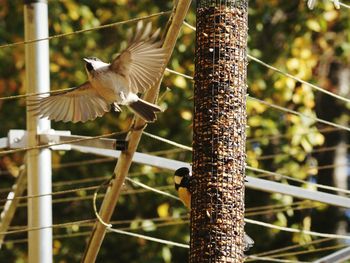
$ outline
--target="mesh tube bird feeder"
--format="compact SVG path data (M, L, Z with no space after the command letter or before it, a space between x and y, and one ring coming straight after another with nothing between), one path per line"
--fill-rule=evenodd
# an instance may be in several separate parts
M201 262L244 262L244 256L243 252L244 246L243 238L244 232L244 196L246 121L247 54L247 0L215 1L207 1L197 0L197 24L195 64L196 68L195 75L194 109L193 168L193 182L191 186L192 196L190 258L190 263Z

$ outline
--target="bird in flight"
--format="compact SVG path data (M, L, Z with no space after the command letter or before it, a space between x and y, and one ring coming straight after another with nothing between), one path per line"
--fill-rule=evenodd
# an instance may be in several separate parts
M100 117L111 110L112 106L115 111L121 111L120 105L125 105L147 122L154 122L156 119L156 113L161 111L159 106L143 100L139 98L137 94L145 92L160 79L166 62L167 50L162 47L162 41L157 40L160 31L159 27L152 35L152 26L151 21L144 26L141 20L137 25L133 38L129 42L127 48L120 53L111 63L106 63L95 57L84 58L86 63L85 67L88 77L88 81L73 89L68 91L55 93L49 96L38 96L27 104L36 116L56 121L71 122L84 122Z

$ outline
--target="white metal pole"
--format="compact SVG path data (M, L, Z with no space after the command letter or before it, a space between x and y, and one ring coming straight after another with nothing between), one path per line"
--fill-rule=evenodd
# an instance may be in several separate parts
M337 263L348 262L345 260L350 259L350 247L346 247L346 248L339 250L331 254L321 258L315 261L312 262L314 263Z
M26 77L26 81L27 93L46 92L50 90L49 61L49 48L48 41L40 41L34 43L26 44L25 49ZM48 148L43 150L30 150L27 155L28 195L37 195L51 193L51 153ZM48 37L48 8L46 0L24 0L25 41L36 39ZM45 229L28 232L28 263L52 263L52 228ZM46 227L52 225L52 204L51 196L43 196L45 197L33 198L28 199L28 227ZM30 112L27 113L28 146L33 146L38 144L38 133L46 131L50 129L50 121L46 120L40 120Z

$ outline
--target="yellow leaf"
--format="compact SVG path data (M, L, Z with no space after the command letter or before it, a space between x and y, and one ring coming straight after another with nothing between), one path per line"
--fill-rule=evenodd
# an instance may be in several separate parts
M185 111L181 111L181 113L180 113L182 118L189 121L192 120L192 112L187 110L183 110Z
M176 76L174 82L175 85L180 88L184 88L183 89L187 87L187 84L185 78L181 76Z
M288 59L286 63L288 69L290 70L294 70L298 69L300 65L299 60L295 58L290 58L292 59Z
M60 66L56 64L52 63L50 65L50 71L54 73L57 72L59 72L60 68Z
M169 215L169 205L168 203L164 203L160 205L157 208L157 210L159 217L168 217Z
M303 59L307 59L311 57L312 53L310 49L304 49L306 48L302 49L300 53L300 57Z
M334 10L327 11L323 13L323 15L326 21L331 21L335 20L338 16L339 12L333 9Z
M54 240L53 243L53 253L54 255L58 255L61 247L62 245L60 241L58 240Z
M321 27L319 23L315 20L308 20L306 24L308 27L310 29L316 32L320 32L321 31Z

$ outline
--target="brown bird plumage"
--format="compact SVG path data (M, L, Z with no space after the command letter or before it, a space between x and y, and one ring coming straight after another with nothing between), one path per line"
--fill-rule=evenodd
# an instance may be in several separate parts
M140 99L136 93L142 93L149 89L160 78L164 68L167 55L167 50L161 47L161 41L157 41L160 29L151 35L153 25L149 22L145 27L141 20L137 25L134 37L129 42L128 47L123 51L109 64L102 61L96 58L85 58L88 77L88 81L77 87L69 91L56 93L45 97L40 96L29 102L30 110L41 118L46 117L51 120L67 122L85 122L96 118L111 110L111 105L117 111L121 111L120 105L127 105L137 114L148 122L153 122L156 118L156 112L162 111L158 106Z

